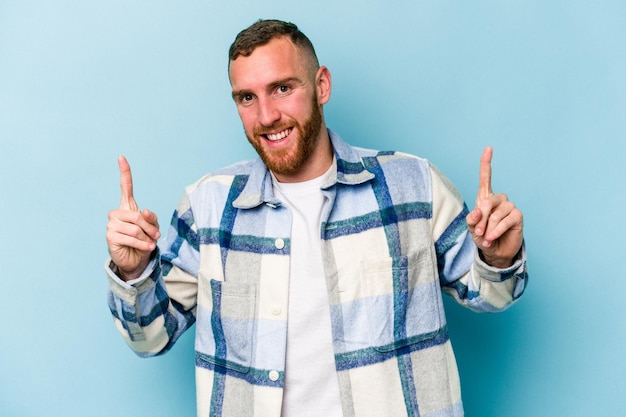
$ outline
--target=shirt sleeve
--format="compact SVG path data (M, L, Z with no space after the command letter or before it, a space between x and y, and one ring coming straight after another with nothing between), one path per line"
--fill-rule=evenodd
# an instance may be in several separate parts
M159 243L159 248L152 255L149 265L140 277L132 281L124 282L117 274L115 265L108 259L104 267L109 282L108 293L108 304L116 326L126 342L140 357L156 356L169 350L180 336L195 323L197 292L197 273L199 256L193 216L186 196L176 209L165 240Z
M461 196L451 182L432 164L430 168L432 188L433 211L432 228L436 251L440 283L444 292L452 297L460 304L478 312L495 312L505 310L522 296L528 281L526 250L524 244L511 267L503 269L495 268L485 263L481 258L467 227L465 218L468 213L468 209Z

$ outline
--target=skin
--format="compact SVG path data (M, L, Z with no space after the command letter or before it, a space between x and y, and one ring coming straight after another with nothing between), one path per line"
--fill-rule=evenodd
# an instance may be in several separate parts
M138 278L148 265L151 253L155 250L157 241L160 236L158 220L156 214L146 209L140 210L134 198L132 176L130 167L125 157L119 156L118 161L120 174L121 201L118 208L109 212L109 219L106 237L111 259L118 268L118 273L121 278L126 281Z
M288 39L283 37L274 39L267 44L256 48L249 57L241 56L230 62L229 71L233 97L247 137L280 182L300 182L315 178L326 172L332 164L332 148L324 120L322 107L330 98L332 83L329 70L325 66L318 67ZM491 164L493 149L487 146L481 157L479 172L479 186L475 207L466 217L468 228L483 258L489 265L500 268L511 266L522 245L522 214L504 194L493 195L491 184ZM140 210L134 198L131 168L122 155L118 160L120 175L121 201L118 208L110 212L106 237L111 258L117 267L120 278L127 281L139 277L147 266L160 236L158 220L156 214L146 209Z
M482 256L486 263L494 267L503 268L511 266L522 245L523 237L523 215L508 198L505 194L494 195L491 186L491 163L493 152L492 147L486 147L481 157L479 173L479 187L476 200L476 206L466 217L466 221L475 243L480 250Z
M241 56L230 62L229 73L233 97L247 137L279 181L284 182L300 182L315 178L325 173L332 163L332 148L323 117L322 106L329 101L332 81L329 70L325 67L314 68L311 59L297 48L287 37L275 38L266 45L257 47L249 57ZM309 130L305 128L314 113L319 118ZM276 135L280 140L269 140Z

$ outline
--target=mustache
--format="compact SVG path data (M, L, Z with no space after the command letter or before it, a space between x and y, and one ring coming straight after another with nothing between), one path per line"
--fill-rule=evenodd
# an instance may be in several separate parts
M258 136L265 135L279 132L285 130L289 128L297 128L299 127L298 123L290 122L292 123L279 122L281 123L276 123L270 126L255 126L253 130L253 135Z

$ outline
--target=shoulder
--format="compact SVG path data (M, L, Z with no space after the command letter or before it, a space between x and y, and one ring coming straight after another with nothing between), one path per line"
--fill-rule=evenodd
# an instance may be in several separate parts
M236 179L246 179L253 175L264 175L266 168L259 158L255 159L240 161L208 173L186 187L185 190L189 195L202 189L209 188L213 188L230 187Z
M406 152L389 150L374 150L357 148L364 164L368 170L379 170L387 176L397 176L406 180L409 178L416 178L411 175L415 175L426 178L430 177L431 165L427 159Z

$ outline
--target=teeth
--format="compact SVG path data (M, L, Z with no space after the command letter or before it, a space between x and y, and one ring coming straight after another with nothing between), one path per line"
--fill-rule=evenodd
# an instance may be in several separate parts
M266 137L271 141L277 141L285 138L290 133L290 129L288 129L278 133L272 134L267 134Z

